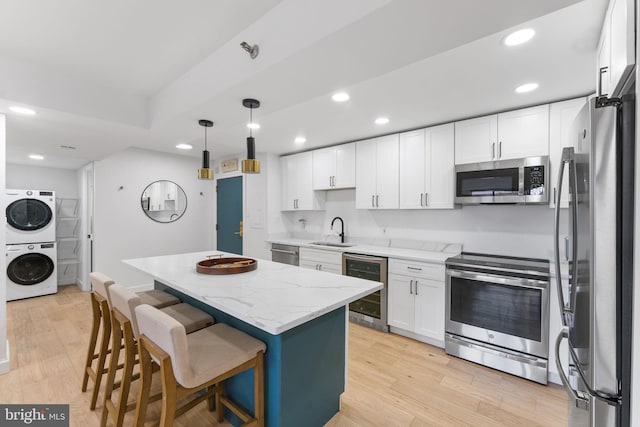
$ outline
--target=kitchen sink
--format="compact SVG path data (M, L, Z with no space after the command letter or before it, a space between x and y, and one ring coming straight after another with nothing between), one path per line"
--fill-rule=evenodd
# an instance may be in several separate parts
M349 247L354 246L353 244L341 243L327 242L321 241L323 242L310 242L310 244L315 245L323 246L336 247Z

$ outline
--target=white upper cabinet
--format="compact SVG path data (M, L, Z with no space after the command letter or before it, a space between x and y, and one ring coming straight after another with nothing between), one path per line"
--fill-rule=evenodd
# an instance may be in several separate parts
M619 97L635 63L635 37L634 0L610 0L603 26L597 53L598 64L596 77L597 91L598 96Z
M455 164L461 164L535 156L549 155L549 105L542 105L463 121L455 122Z
M311 152L306 152L287 156L281 157L282 177L282 210L320 210L324 209L325 192L314 192L312 185L313 161Z
M496 151L497 136L497 115L493 115L455 122L455 164L473 163L494 160Z
M399 135L395 134L382 137L356 142L356 209L398 209L399 203Z
M553 189L550 195L549 207L555 208L556 200L558 196L557 185L557 181L562 151L564 147L574 146L578 139L569 134L571 126L579 111L587 103L587 98L578 98L576 99L550 104L549 136L550 140L549 161L550 165L549 178L549 188ZM560 199L560 207L564 208L568 208L568 186L567 177L568 175L565 170L562 187L562 194L559 195Z
M313 151L313 186L314 190L325 190L347 188L351 188L355 187L355 143L350 143Z
M498 114L498 143L496 153L498 159L511 159L534 156L548 155L549 149L549 104L545 105L512 111Z
M400 135L399 196L399 204L401 209L452 209L454 205L454 127L451 123L443 125L404 133Z

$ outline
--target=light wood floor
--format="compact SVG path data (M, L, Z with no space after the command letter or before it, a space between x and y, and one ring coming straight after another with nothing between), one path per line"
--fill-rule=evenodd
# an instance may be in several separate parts
M391 334L384 334L352 324L350 328L348 390L342 395L342 410L327 425L333 427L377 426L567 426L567 403L564 390L557 385L543 386L446 355L442 349ZM102 404L94 411L89 410L90 390L82 394L80 390L91 316L88 293L84 293L74 286L64 286L57 294L7 303L7 321L11 360L11 372L0 376L0 403L70 403L71 426L89 427L98 425ZM177 427L217 426L213 414L202 404L176 420ZM149 405L148 425L158 424L160 401ZM132 414L127 414L124 425L132 425Z

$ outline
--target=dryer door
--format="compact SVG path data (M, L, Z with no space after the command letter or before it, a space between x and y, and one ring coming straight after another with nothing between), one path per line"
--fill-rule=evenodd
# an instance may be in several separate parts
M7 206L6 211L7 224L14 228L25 231L33 231L41 229L45 227L51 222L53 215L51 208L41 200L33 199L21 199L13 202Z
M35 285L41 283L51 276L55 268L54 262L47 256L40 253L35 252L23 254L19 256L9 263L7 267L7 276L12 282L21 285Z

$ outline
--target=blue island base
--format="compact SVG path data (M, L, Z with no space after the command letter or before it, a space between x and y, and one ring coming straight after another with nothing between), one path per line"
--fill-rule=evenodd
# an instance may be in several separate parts
M345 337L346 331L345 306L278 335L272 335L163 284L157 281L154 288L163 290L176 296L182 300L213 315L217 322L224 323L239 329L264 342L268 348L265 354L265 427L319 427L325 425L340 409L340 396L345 388ZM234 377L225 383L228 396L251 413L253 412L253 369ZM241 420L229 411L225 411L225 418L235 426L241 425Z

